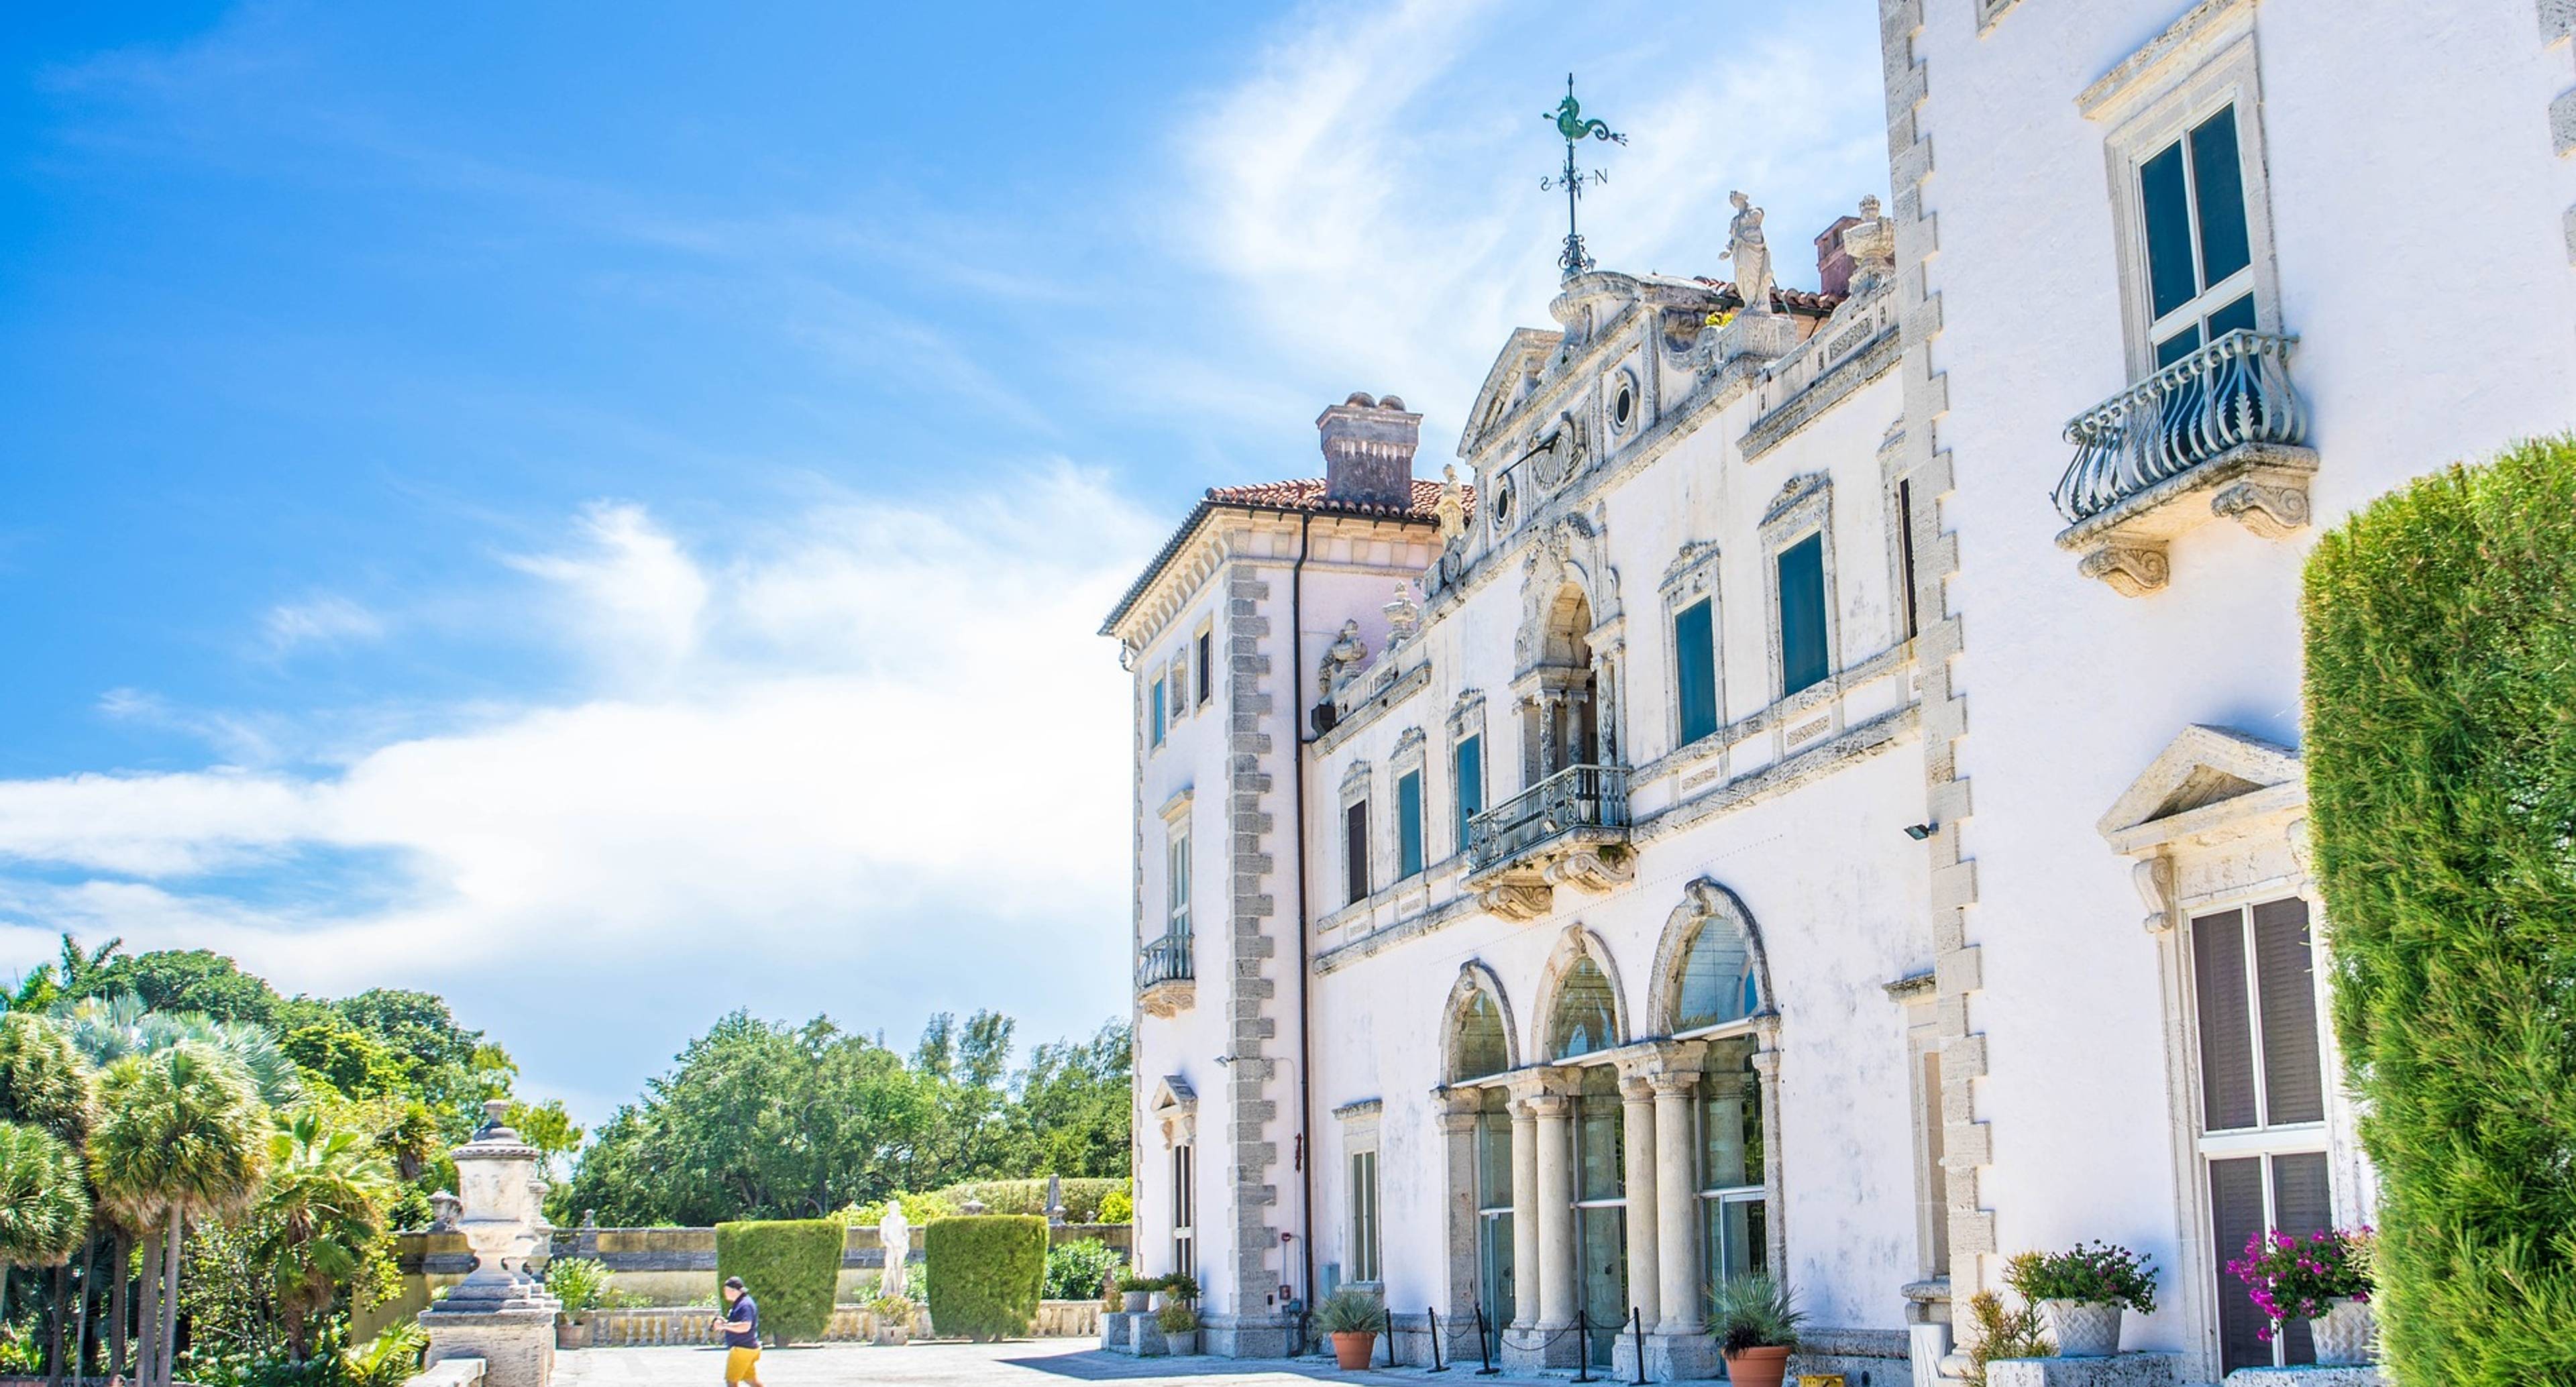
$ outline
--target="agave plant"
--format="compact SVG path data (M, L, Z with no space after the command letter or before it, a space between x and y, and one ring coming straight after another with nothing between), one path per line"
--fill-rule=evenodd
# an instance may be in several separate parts
M1722 1352L1731 1355L1756 1347L1794 1347L1805 1314L1795 1308L1792 1291L1765 1273L1727 1277L1710 1287L1707 1329L1718 1340Z

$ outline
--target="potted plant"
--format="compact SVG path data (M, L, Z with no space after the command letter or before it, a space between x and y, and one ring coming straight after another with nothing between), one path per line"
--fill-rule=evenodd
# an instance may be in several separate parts
M1707 1329L1717 1342L1726 1365L1728 1379L1738 1387L1780 1387L1805 1314L1794 1307L1793 1292L1764 1273L1729 1277L1710 1288Z
M611 1271L602 1261L586 1258L564 1258L549 1260L544 1280L548 1292L561 1303L556 1322L556 1348L571 1349L587 1346L590 1314L607 1301Z
M1315 1322L1317 1329L1329 1337L1338 1367L1344 1370L1358 1370L1367 1368L1378 1330L1385 1322L1385 1310L1374 1296L1355 1288L1345 1287L1323 1301L1316 1311Z
M1170 1303L1194 1305L1200 1298L1200 1287L1195 1278L1185 1273L1176 1272L1165 1277L1162 1283Z
M916 1303L901 1294L884 1294L867 1301L867 1307L876 1319L872 1341L879 1346L899 1346L907 1344L916 1310Z
M1161 1284L1160 1279L1129 1274L1120 1276L1116 1283L1116 1288L1122 1298L1124 1312L1129 1313L1142 1313L1148 1311L1150 1298Z
M2245 1283L2250 1297L2269 1322L2258 1333L2268 1341L2274 1328L2294 1318L2308 1320L2317 1364L2350 1367L2371 1362L2376 1330L2370 1301L2373 1230L2365 1225L2359 1229L2319 1232L2302 1239L2274 1230L2251 1238L2241 1259L2229 1262L2227 1269Z
M2024 1252L2009 1261L2005 1282L2041 1310L2060 1357L2107 1357L2118 1353L2124 1308L2148 1315L2154 1311L2156 1273L2150 1261L2124 1247L2106 1243L2080 1243L2072 1250L2050 1253Z
M1186 1356L1198 1354L1200 1323L1192 1305L1186 1301L1175 1299L1158 1313L1157 1323L1164 1336L1169 1354Z

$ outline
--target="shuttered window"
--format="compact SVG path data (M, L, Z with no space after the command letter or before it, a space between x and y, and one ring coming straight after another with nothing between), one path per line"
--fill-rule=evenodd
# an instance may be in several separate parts
M1351 1245L1349 1249L1350 1276L1353 1281L1374 1283L1381 1280L1377 1153L1373 1150L1353 1153L1349 1158L1351 1226Z
M1456 818L1456 844L1461 852L1468 847L1471 835L1470 821L1484 809L1483 766L1480 735L1469 735L1457 741L1455 755Z
M1164 743L1166 727L1165 680L1158 678L1151 685L1149 702L1150 744L1158 747Z
M1345 808L1346 899L1350 902L1362 901L1371 893L1368 857L1368 808L1366 800L1358 800Z
M1813 534L1781 551L1776 559L1779 640L1782 664L1782 697L1787 697L1824 680L1828 675L1827 646L1827 616L1822 565L1822 538Z
M1407 772L1398 778L1396 789L1398 824L1399 880L1418 875L1424 868L1422 773L1417 770Z
M1704 598L1681 609L1673 618L1676 688L1679 717L1679 743L1686 745L1714 733L1719 726L1712 602Z

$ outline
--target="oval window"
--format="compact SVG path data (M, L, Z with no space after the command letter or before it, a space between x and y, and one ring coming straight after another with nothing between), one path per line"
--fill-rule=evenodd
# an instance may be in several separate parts
M1624 430L1630 423L1635 411L1634 387L1623 381L1617 390L1613 406L1613 418L1614 426Z

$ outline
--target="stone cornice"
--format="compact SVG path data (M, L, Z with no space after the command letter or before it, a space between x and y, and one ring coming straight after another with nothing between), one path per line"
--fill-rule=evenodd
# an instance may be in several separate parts
M2236 36L2240 27L2229 22L2242 16L2248 26L2256 0L2203 0L2092 83L2075 98L2080 114L2089 119L2098 118L2139 91L2184 58L2196 54L2213 41Z

